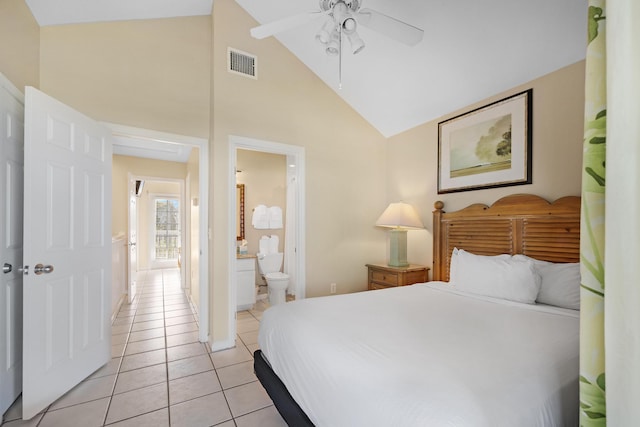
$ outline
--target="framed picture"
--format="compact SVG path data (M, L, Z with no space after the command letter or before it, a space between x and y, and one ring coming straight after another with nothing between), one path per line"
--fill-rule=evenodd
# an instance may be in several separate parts
M516 185L528 184L532 183L532 89L525 91L438 123L438 194Z

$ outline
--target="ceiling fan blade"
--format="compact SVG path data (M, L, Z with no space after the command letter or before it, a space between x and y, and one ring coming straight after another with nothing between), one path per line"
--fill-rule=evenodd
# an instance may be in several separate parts
M262 39L290 29L300 26L312 21L321 16L329 12L319 11L312 11L291 16L256 27L252 28L250 31L251 36L257 39Z
M423 36L423 30L401 21L371 9L366 8L360 10L357 14L357 22L362 25L407 45L414 46L422 40Z

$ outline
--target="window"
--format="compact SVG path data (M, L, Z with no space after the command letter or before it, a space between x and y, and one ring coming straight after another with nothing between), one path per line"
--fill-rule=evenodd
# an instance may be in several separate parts
M178 199L164 198L155 198L155 260L173 260L178 259L180 244L180 207Z

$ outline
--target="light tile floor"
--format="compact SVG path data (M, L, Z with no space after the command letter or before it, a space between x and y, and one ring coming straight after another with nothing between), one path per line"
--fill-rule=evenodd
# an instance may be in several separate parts
M253 372L253 353L257 348L257 332L262 314L267 305L264 301L258 301L255 310L240 312L237 317L238 336L235 348L210 354L206 345L198 341L198 325L189 301L180 288L179 270L175 269L142 271L138 278L139 295L132 304L122 306L112 327L112 360L28 422L21 420L21 397L5 414L3 427L31 426L36 427L146 426L159 427L165 426L276 427L286 425Z

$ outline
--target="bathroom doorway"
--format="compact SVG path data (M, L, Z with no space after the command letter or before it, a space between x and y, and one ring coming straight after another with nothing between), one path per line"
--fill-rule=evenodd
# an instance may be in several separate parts
M285 177L284 188L276 189L278 193L275 199L270 197L274 204L279 204L278 200L284 200L282 204L285 220L283 230L255 230L256 235L282 233L279 248L285 252L285 264L284 271L293 276L292 287L289 293L294 293L297 300L305 298L306 283L305 278L305 159L304 147L235 136L230 136L229 141L229 247L229 272L236 271L236 230L239 219L236 200L236 183L242 183L242 178L236 179L236 168L239 150L250 151L271 155L263 158L276 163L282 164L285 170L281 172L281 177ZM237 282L234 274L230 274L229 305L229 323L230 327L229 336L235 336L236 321L235 323L237 292ZM245 202L245 235L250 235L252 209L256 207ZM252 189L245 186L245 192L247 198ZM257 240L253 244L254 250L257 246ZM248 169L238 174L249 173ZM287 200L295 201L287 204Z
M259 206L279 208L283 212L287 212L287 156L285 155L252 150L238 149L236 165L236 184L243 186L244 205L246 209L244 216L239 216L238 221L244 221L243 227L244 231L242 240L237 243L251 256L255 255L260 251L259 244L261 237L266 236L276 239L277 252L285 253L285 236L286 214L283 221L278 224L255 224L255 208ZM261 272L257 265L255 282L259 287L257 301L267 298L267 286L261 276ZM238 295L247 293L242 283L239 283ZM295 289L289 290L288 294L295 294ZM246 241L246 246L240 243Z

